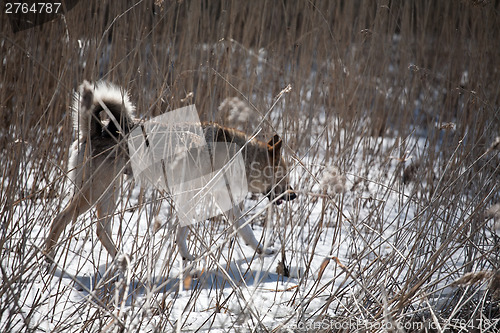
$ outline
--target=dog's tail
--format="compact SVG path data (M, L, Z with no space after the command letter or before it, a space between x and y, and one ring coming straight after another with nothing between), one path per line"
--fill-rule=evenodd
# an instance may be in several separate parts
M133 115L135 108L131 101L127 92L112 84L102 81L97 83L93 87L89 82L84 81L75 94L72 109L74 126L80 137L94 137L104 135L112 136L116 138L120 137L127 133L133 125ZM101 120L100 115L101 111L105 111L109 119L109 122L106 127Z

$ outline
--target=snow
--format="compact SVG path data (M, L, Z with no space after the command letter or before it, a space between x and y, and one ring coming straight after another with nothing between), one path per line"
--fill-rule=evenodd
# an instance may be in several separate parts
M124 191L131 196L114 219L113 239L121 239L120 247L131 263L125 266L110 262L95 235L93 222L95 218L93 211L84 214L71 229L72 238L60 246L54 275L47 274L48 267L39 254L29 270L38 272L16 286L17 299L25 311L10 319L14 327L28 326L46 330L85 330L89 322L85 318L101 317L103 327L116 331L121 324L129 331L153 332L157 326L165 327L165 317L171 330L224 332L263 327L267 329L293 329L325 310L327 314L343 302L332 296L337 288L348 288L347 294L359 299L362 288L358 272L345 273L354 261L360 269L373 263L381 266L380 259L391 261L393 257L410 258L413 246L411 238L418 230L401 233L401 229L414 228L419 224L407 222L428 215L413 197L401 192L391 178L383 177L374 169L366 176L370 179L363 188L356 184L361 173L355 170L345 173L347 192L327 197L321 194L321 182L308 181L310 173L320 176L327 167L319 164L312 156L300 160L308 168L294 167L291 180L299 190L300 179L308 184L299 194L299 198L278 207L269 207L262 197L246 200L246 207L259 214L253 226L257 238L263 233L277 251L275 255L260 257L240 240L226 223L208 221L193 226L193 231L201 237L205 244L191 236L190 243L196 243L199 259L193 263L183 262L177 253L174 236L176 227L167 200L162 200L160 213L155 219L151 205L138 205L140 189L132 186ZM20 203L15 210L16 219L29 221L58 208L36 205L34 211L29 204ZM30 247L40 246L48 227L35 223L26 240ZM386 151L382 156L401 155L392 147L398 147L394 139L371 139L374 145L381 144ZM415 147L408 155L416 153L426 144L422 138L407 138L407 147ZM288 278L278 274L276 269L282 258L282 245L290 273ZM11 256L13 262L1 263L6 275L16 274L16 256ZM450 265L461 266L464 260L459 250L449 259ZM386 281L380 281L381 285L398 278L391 270L386 273ZM394 171L395 164L383 157L377 163L393 163L390 172ZM146 197L151 201L155 200L152 190L147 190ZM472 212L465 210L458 220L467 218ZM403 267L399 276L405 277L408 269ZM409 235L404 247L405 240L396 240L403 235ZM378 212L377 220L372 220L374 211ZM28 183L33 181L33 177L26 177ZM317 193L311 198L306 193Z
M270 328L294 325L292 304L303 303L311 310L320 308L332 288L340 286L345 277L338 278L341 272L331 261L318 281L321 263L333 255L346 263L349 256L355 255L345 239L353 236L350 226L344 222L341 228L343 236L339 238L337 228L333 222L321 229L315 228L321 215L321 205L316 202L308 202L304 196L281 207L266 207L267 201L248 200L247 207L264 215L270 208L277 212L271 216L271 226L264 228L257 223L254 227L257 238L263 231L272 241L272 247L280 250L283 228L287 232L284 245L287 258L292 264L289 279L276 274L277 263L282 259L279 250L275 256L255 257L253 251L239 240L225 223L214 226L212 222L201 223L194 228L209 244L212 254L193 264L184 264L176 253L173 232L175 225L169 221L155 233L150 226L151 209L146 206L132 211L126 209L137 205L139 189L134 187L124 212L116 216L113 230L114 238L123 233L121 248L124 253L133 253L129 269L122 271L109 262L94 234L92 221L95 217L92 211L79 218L72 229L73 238L59 249L57 263L53 276L43 273L49 268L40 259L33 268L41 273L32 276L33 280L25 282L29 287L18 291L27 314L34 305L28 326L56 330L68 325L83 328L86 323L79 318L89 317L98 312L102 315L119 317L130 331L139 326L142 331L154 330L156 320L154 313L161 308L160 304L168 304L173 329L181 321L184 330L226 331L228 326L237 330L261 325ZM30 213L28 205L20 204L15 211L18 220L36 218L48 209L39 205ZM47 227L36 224L27 239L30 246L40 246ZM286 215L300 216L309 211L309 217L299 218L302 224L290 226ZM397 220L396 203L391 203L387 211L389 220ZM115 310L103 311L106 300L106 288L111 288L109 302L115 306ZM169 203L163 202L159 220L168 220ZM197 270L199 275L186 284L184 279ZM24 319L21 313L12 321L21 326ZM10 274L9 266L14 267L15 263L4 263L3 268ZM298 180L301 170L297 167L292 178ZM381 247L380 252L388 252L392 249L388 245ZM113 289L128 293L129 297L114 293ZM351 217L353 213L346 207L343 213ZM357 214L361 217L368 213L362 208ZM318 183L311 188L317 193ZM309 285L316 285L312 294ZM34 182L30 175L25 181ZM110 318L110 326L116 325ZM378 184L370 184L375 189Z

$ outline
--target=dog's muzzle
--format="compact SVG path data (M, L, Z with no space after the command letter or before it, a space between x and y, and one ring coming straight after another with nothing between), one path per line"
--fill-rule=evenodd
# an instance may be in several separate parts
M270 201L272 201L275 205L279 205L281 204L285 201L290 201L296 199L297 195L291 187L279 195L275 195L272 190L267 193L266 195Z

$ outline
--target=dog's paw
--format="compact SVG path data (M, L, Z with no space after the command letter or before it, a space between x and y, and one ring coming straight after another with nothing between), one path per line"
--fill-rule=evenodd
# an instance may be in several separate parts
M271 248L266 248L260 247L256 250L258 254L268 256L276 254L278 252L275 249Z
M264 252L265 255L273 255L277 253L277 251L275 249L271 248L266 248Z
M54 253L50 253L44 252L42 255L43 258L46 264L52 264L54 261Z
M183 254L182 255L182 259L184 262L187 261L194 261L196 258L190 254L189 253L185 253Z
M45 262L46 265L51 265L55 264L55 259L54 261L55 255L55 251L51 249L52 250L48 250L41 252L42 256L41 256Z
M121 272L126 272L131 268L132 258L127 254L121 253L116 256L114 260L117 267Z
M43 259L43 266L41 267L45 267L45 273L52 275L56 272L57 268L57 264L54 259L54 255L53 253L47 254L49 253L43 253L42 257Z

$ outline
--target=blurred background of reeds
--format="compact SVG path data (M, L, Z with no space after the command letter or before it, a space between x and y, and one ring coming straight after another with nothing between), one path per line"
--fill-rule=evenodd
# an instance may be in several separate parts
M358 298L366 303L346 302L335 311L339 317L361 315L377 320L422 320L433 315L432 310L422 311L413 307L414 302L435 291L434 281L453 281L469 273L487 269L492 289L477 300L457 293L445 300L450 306L441 307L440 318L462 315L499 318L498 298L491 296L500 289L494 283L500 265L498 224L500 212L489 209L499 202L499 149L491 146L500 132L500 0L427 1L262 1L97 1L78 1L72 9L48 23L14 33L7 14L1 13L0 54L0 257L2 264L0 295L1 331L10 331L7 316L24 311L16 295L17 288L25 288L43 263L39 252L31 243L39 244L53 216L53 210L38 211L34 206L61 207L64 177L70 145L74 137L69 109L73 92L82 81L108 80L128 89L137 107L137 116L146 119L194 102L202 119L231 125L218 107L225 98L236 96L245 101L262 125L264 135L277 132L286 139L287 151L298 156L322 156L307 162L336 166L351 179L347 190L353 192L368 180L394 186L377 194L382 199L397 187L402 197L397 215L405 217L406 203L416 203L418 215L402 219L401 229L403 240L412 240L415 257L387 258L385 272L358 267L367 294ZM365 224L377 230L385 230L384 204L373 208L370 219L348 222L364 228ZM289 217L290 229L316 201L305 194L299 207ZM318 182L309 176L298 179L293 187L307 192ZM336 222L343 216L331 206L323 210L325 220ZM406 145L408 137L426 138L424 150ZM456 253L464 254L464 263L449 266L449 259ZM383 277L389 280L383 293L373 284ZM344 206L343 196L330 199L336 208ZM41 229L38 240L27 237L36 226ZM266 119L262 118L279 96L277 107ZM398 266L406 266L404 284L400 281ZM340 300L347 290L337 289L332 299ZM394 145L390 153L381 145L389 139ZM327 317L328 304L315 315ZM309 171L320 179L322 173L310 167ZM355 257L347 270L354 275ZM355 195L351 205L363 204ZM380 304L369 298L378 295Z

